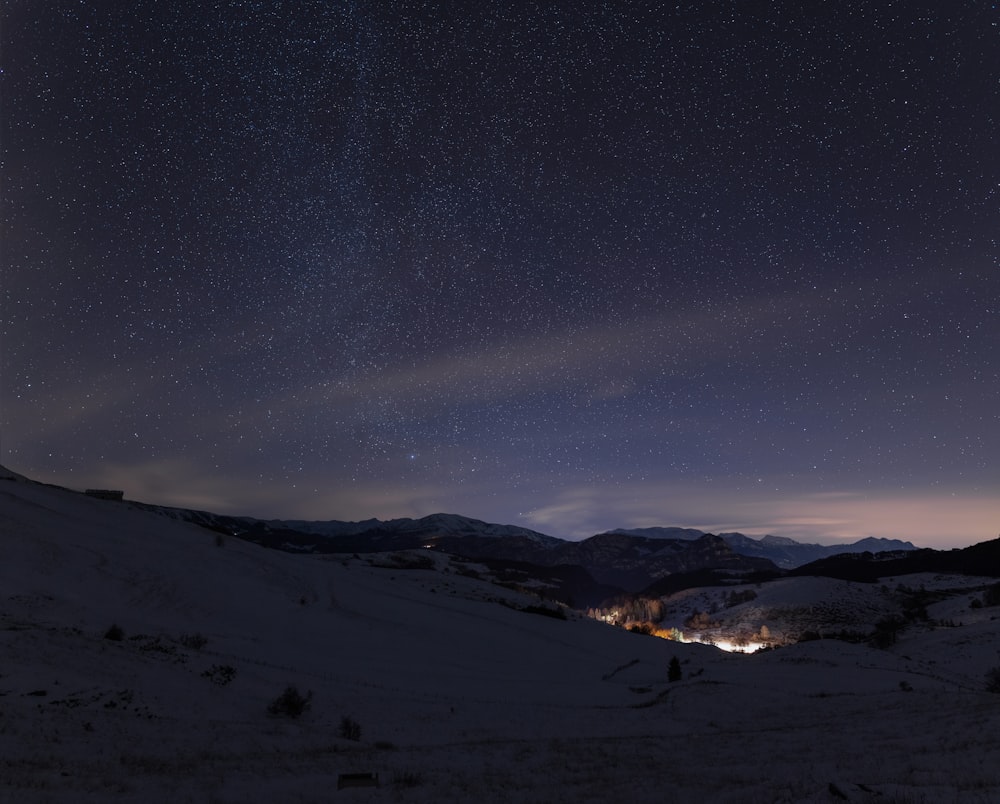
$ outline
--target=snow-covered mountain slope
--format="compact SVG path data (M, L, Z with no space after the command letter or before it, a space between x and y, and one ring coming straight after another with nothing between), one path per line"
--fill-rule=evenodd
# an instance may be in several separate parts
M392 802L823 802L832 801L991 802L999 796L1000 697L986 693L976 675L997 661L998 621L982 618L961 645L955 629L885 651L824 640L747 657L640 636L567 613L567 620L545 615L546 604L474 578L463 563L427 550L353 557L300 555L270 550L141 509L16 479L0 479L0 798L15 802L339 801ZM312 694L310 708L297 719L268 713L268 707L289 684ZM344 773L355 783L377 775L380 787L337 787ZM667 682L667 665L674 655L681 661L683 680ZM120 641L104 636L113 623L123 631Z
M340 535L354 535L367 532L380 531L392 533L443 536L461 536L491 538L510 538L515 537L527 540L541 547L550 547L561 544L561 540L521 526L495 524L455 514L438 513L416 519L406 518L387 520L370 519L358 522L283 520L273 523L304 532L327 536Z

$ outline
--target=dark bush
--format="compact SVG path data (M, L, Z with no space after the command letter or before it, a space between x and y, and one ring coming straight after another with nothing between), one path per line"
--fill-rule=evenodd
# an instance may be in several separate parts
M194 634L190 634L182 635L179 641L183 646L192 650L201 650L207 643L207 638L199 632Z
M409 771L397 771L393 776L392 783L394 787L407 788L417 787L423 783L423 779L420 773Z
M682 676L682 671L679 659L675 656L670 661L668 667L668 681L673 682L681 680Z
M831 638L842 641L857 644L863 643L870 638L868 634L858 631L854 631L843 629Z
M268 706L268 712L273 715L294 718L301 716L310 706L312 695L311 691L304 696L298 691L297 687L291 685Z
M204 671L201 675L216 684L222 686L229 684L235 677L237 672L235 668L229 665L214 665L209 669Z
M567 619L565 612L560 608L553 608L541 605L527 605L520 609L521 611L563 620Z
M885 649L896 643L899 633L903 631L906 624L901 618L894 616L889 616L875 624L875 630L871 636L871 644L875 647Z
M992 693L1000 694L1000 666L993 668L986 673L986 690Z
M983 603L987 606L996 606L1000 605L1000 583L992 585L985 590L983 594Z
M754 600L757 596L756 592L748 589L740 592L733 590L727 596L725 606L729 608Z
M342 716L340 724L339 735L344 739L355 741L360 741L362 730L360 724L352 718L348 716Z
M122 641L125 635L123 629L116 624L112 624L104 634L104 639L115 641Z

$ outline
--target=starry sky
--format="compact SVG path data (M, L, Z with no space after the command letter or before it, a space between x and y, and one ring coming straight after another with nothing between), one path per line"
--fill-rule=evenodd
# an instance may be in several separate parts
M470 0L132 2L4 0L2 18L2 309L0 353L0 464L38 479L70 486L123 488L131 499L270 518L365 519L452 512L578 539L614 527L677 525L826 542L885 535L937 547L962 546L1000 534L1000 9L991 2L721 2L474 2Z

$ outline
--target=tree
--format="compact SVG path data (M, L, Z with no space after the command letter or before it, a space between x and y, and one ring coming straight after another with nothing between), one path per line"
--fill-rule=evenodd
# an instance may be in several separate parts
M673 682L681 680L682 674L680 663L676 656L670 660L668 667L668 681Z
M362 730L360 724L352 718L348 716L342 716L340 724L339 733L342 738L354 741L360 741Z
M985 606L996 606L1000 605L1000 583L992 585L986 589L983 595L982 601Z
M124 631L118 624L112 624L107 630L104 635L104 639L115 641L122 641L124 638Z
M986 690L993 693L1000 693L1000 667L994 667L986 673Z
M871 643L876 647L885 649L896 643L899 634L905 627L905 622L900 618L896 616L888 616L875 624L875 630L871 636Z
M290 718L297 718L305 712L310 706L312 691L303 696L295 686L288 686L283 693L274 700L268 707L268 713L277 716L286 716Z

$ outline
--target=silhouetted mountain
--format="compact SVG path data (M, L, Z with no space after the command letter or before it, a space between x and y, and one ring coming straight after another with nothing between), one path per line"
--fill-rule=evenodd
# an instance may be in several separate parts
M791 570L788 574L798 576L821 576L861 582L874 582L883 577L924 572L965 574L1000 578L1000 538L959 549L944 551L929 549L919 549L910 551L864 552L831 556Z
M334 537L376 532L388 532L420 538L431 536L439 538L449 536L493 538L517 538L543 546L553 546L564 541L521 526L495 524L455 514L437 513L417 519L403 518L384 521L373 519L357 522L285 520L268 522L273 526L328 537Z
M539 566L538 578L551 574L551 567L567 565L582 567L596 586L606 585L635 592L668 575L704 569L724 569L744 573L775 569L775 564L764 558L742 556L717 535L703 534L695 539L646 538L619 533L603 533L578 542L570 542L516 526L495 525L459 515L437 514L418 519L372 520L354 523L340 522L267 521L155 506L143 506L161 513L269 547L296 552L337 553L364 553L424 548L438 550L469 559L514 562ZM582 591L589 584L582 582L575 595L591 601L608 590Z
M136 503L128 503L266 546L292 552L339 553L365 553L426 548L481 561L517 564L525 578L541 587L556 590L551 596L565 602L571 597L589 603L616 591L666 594L693 585L707 585L735 576L772 577L780 569L792 569L794 575L820 575L851 580L872 581L880 577L918 572L950 572L1000 576L1000 548L989 542L956 551L922 550L905 541L867 538L853 544L831 545L802 544L786 537L766 536L757 540L737 532L715 535L689 528L649 528L610 531L573 543L518 526L492 524L460 515L440 513L417 519L367 520L361 522L278 520L268 521ZM560 570L564 578L555 582L554 566L579 567L585 572L570 581L570 570Z
M738 532L728 532L719 534L733 550L741 555L768 559L781 568L789 569L836 554L868 551L913 550L917 549L912 543L900 540L868 537L857 542L848 544L825 545L801 543L789 538L770 535L757 539ZM669 527L652 527L635 529L617 529L609 533L633 535L653 539L680 539L693 540L705 536L704 532L696 529Z

